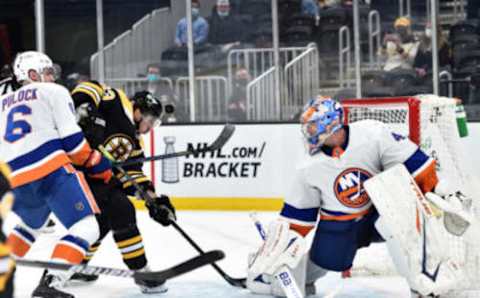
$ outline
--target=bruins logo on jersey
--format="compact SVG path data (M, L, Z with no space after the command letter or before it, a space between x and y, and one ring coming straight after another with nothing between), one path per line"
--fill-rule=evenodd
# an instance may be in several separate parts
M374 176L367 171L359 168L349 168L338 175L335 180L334 185L334 192L338 200L344 205L350 208L360 208L366 205L370 200L367 193L363 187L363 183L371 177Z
M116 134L111 136L106 140L105 145L106 150L118 161L126 161L131 155L133 151L134 147L134 143L132 139L128 136L124 134Z

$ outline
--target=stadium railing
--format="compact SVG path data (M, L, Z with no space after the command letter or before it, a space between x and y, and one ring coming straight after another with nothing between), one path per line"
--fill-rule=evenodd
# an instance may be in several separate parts
M189 115L195 114L195 121L220 121L226 119L226 111L229 91L226 77L220 76L197 76L195 79L195 101L192 105L189 94L189 77L179 77L175 82L176 92L178 96L185 113Z
M147 90L148 86L148 82L146 78L118 78L116 79L107 79L105 82L106 85L116 88L122 89L128 96L132 96L139 91ZM160 77L158 82L159 86L166 87L173 91L174 89L174 85L172 79L167 77Z
M250 82L247 86L247 120L252 121L265 121L280 120L278 107L279 108L281 104L281 100L275 97L275 67L272 67Z
M284 114L290 115L294 113L305 104L308 99L312 98L318 94L320 82L319 77L319 55L316 46L312 45L304 52L291 61L285 66L284 73L284 82L280 85L284 87L285 91L281 105Z

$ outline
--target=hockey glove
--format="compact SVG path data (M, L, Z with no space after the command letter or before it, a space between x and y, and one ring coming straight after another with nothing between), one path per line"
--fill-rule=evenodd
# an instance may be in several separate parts
M105 184L108 184L113 175L111 167L112 167L112 163L97 150L92 150L88 159L84 164L85 170L88 175L93 178L103 180Z
M169 197L165 195L161 195L160 197L156 197L146 202L146 206L149 211L150 217L162 225L166 226L170 225L172 221L176 221L175 208L171 203Z
M472 199L466 196L460 191L453 191L446 181L440 180L435 188L435 193L426 193L426 198L436 205L439 208L445 212L444 221L444 225L448 232L457 236L462 236L472 223L474 221L474 217L472 207Z

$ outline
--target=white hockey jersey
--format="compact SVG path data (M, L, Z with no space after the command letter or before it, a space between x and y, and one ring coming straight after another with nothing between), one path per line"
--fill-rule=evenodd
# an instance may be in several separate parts
M40 179L64 165L73 162L81 165L88 157L91 150L76 122L72 100L67 89L57 84L51 83L31 83L12 93L0 97L1 106L0 113L0 156L10 165L12 172L11 178L12 188Z
M352 220L365 214L370 210L372 204L366 192L363 188L363 182L386 169L400 163L404 163L409 171L416 179L422 189L429 191L436 183L435 162L420 150L417 145L406 138L391 132L382 122L371 120L365 120L350 124L346 129L347 133L347 141L339 157L334 157L323 152L312 156L308 155L297 167L290 190L286 197L281 216L290 221L294 228L305 234L315 225L319 214L321 220L333 220L337 221Z

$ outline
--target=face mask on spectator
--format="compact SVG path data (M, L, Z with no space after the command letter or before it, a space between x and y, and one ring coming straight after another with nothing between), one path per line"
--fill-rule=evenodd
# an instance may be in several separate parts
M245 88L248 84L250 82L246 79L237 79L235 83L235 84L237 87L241 87Z
M425 31L425 33L426 37L431 38L432 34L432 30L430 28L426 28Z
M218 9L217 8L217 12L220 17L225 18L223 17L227 17L229 16L229 12L228 10L226 11L221 11Z
M157 74L152 73L147 75L147 80L150 82L157 82L159 79L159 75Z
M200 12L199 13L199 8L192 8L192 16L193 18L197 18L198 17Z

